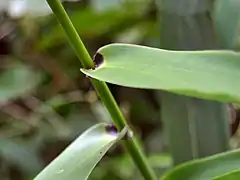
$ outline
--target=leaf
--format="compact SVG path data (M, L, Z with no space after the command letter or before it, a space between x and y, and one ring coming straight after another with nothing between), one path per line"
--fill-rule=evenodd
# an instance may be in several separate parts
M184 179L191 180L206 180L210 179L219 178L228 174L230 175L230 172L233 172L240 171L240 151L238 150L233 150L235 151L225 152L227 153L222 153L209 157L185 163L176 167L170 171L165 174L161 179L164 180L186 180ZM240 178L239 174L237 177L238 180ZM224 180L226 179L221 179Z
M240 87L238 80L240 77L240 54L232 51L215 51L211 50L201 51L173 51L147 47L143 46L124 44L110 44L99 49L97 54L94 59L97 67L94 69L81 69L81 71L90 77L103 81L119 85L137 88L158 89L180 94L199 98L216 100L228 102L240 102Z
M240 10L239 12L240 5L240 1L238 0L216 0L214 4L213 19L215 23L216 29L220 42L221 46L222 44L224 48L229 48L231 49L236 48L239 34L240 20Z
M115 127L102 123L92 127L86 131L79 137L69 146L52 162L34 179L37 180L69 180L67 179L76 180L86 180L90 174L93 169L110 147L125 135L127 131L127 128L125 128L118 134Z
M23 65L19 64L10 66L6 71L4 71L0 76L0 102L2 103L8 100L19 97L20 96L27 93L35 88L39 84L40 80L40 74L37 72L32 71L31 69Z
M239 179L240 177L240 171L239 170L231 172L219 177L213 179L216 180L232 180Z

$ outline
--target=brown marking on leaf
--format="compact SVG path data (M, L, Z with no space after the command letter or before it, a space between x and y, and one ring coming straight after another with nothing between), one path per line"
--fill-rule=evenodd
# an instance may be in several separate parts
M110 125L106 125L105 129L107 133L114 135L117 135L118 134L118 130L116 126L112 124L108 124Z

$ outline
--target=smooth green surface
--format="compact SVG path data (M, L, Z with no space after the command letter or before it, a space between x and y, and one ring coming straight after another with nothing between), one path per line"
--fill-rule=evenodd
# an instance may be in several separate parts
M240 54L232 51L180 51L171 51L135 45L121 44L112 44L103 47L98 50L98 53L102 54L104 59L104 63L94 70L88 69L82 69L82 72L89 76L97 79L103 81L124 86L139 88L160 89L184 95L195 97L228 102L240 102L240 86L237 81L240 77Z
M40 74L37 72L32 71L31 69L23 65L19 64L14 64L9 66L7 70L3 71L0 75L0 102L3 103L9 100L16 98L25 94L26 93L28 93L36 87L40 81Z
M75 51L75 52L81 63L84 68L93 68L94 64L88 52L71 21L64 8L59 0L47 0L48 3L67 36L70 43ZM108 87L106 83L104 82L93 79L91 79L91 83L97 92L101 100L105 106L115 124L120 131L123 127L127 125L126 121L122 113ZM156 180L157 178L153 170L148 163L145 155L140 144L134 136L131 140L125 142L124 144L126 148L138 169L146 180Z
M211 157L206 158L186 163L178 166L172 170L166 173L161 179L162 180L208 180L216 178L220 178L220 177L230 173L230 172L234 171L235 174L237 172L235 171L240 171L240 152L239 150L235 150L230 152L218 154ZM237 179L240 179L240 176L236 175ZM226 179L222 179L220 180L224 180Z
M215 0L214 5L213 18L216 29L216 32L218 36L219 40L220 43L223 48L229 48L234 49L232 48L237 48L238 44L239 29L240 23L240 10L239 12L240 6L240 1L238 0Z
M107 125L102 123L92 127L86 131L81 135L70 145L54 160L33 180L70 180L68 179L75 180L86 180L90 174L93 169L110 147L125 135L127 131L127 128L123 129L123 131L119 133L113 132L107 132L106 129Z

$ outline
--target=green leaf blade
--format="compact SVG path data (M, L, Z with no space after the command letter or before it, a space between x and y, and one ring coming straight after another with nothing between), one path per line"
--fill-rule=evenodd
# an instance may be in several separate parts
M56 180L54 179L63 180L69 180L67 179L76 180L86 180L90 174L93 169L100 160L112 145L118 140L122 138L126 133L126 128L119 133L115 132L115 130L108 130L109 125L103 123L95 125L86 131L81 135L69 146L54 160L33 180Z
M119 85L137 88L158 89L180 94L199 98L223 101L228 102L240 102L240 85L233 80L240 78L240 54L232 51L215 51L211 50L201 51L171 51L135 45L123 44L110 44L99 49L98 53L103 56L104 62L94 70L88 69L81 69L81 71L90 77L103 81Z
M232 180L239 179L240 177L240 170L236 170L236 171L231 172L221 176L214 178L214 180Z
M231 174L231 172L235 173L240 170L240 151L238 150L233 150L235 151L225 152L227 153L222 153L209 157L198 160L191 161L178 166L167 173L162 177L162 180L172 180L183 179L194 180L213 179L217 179ZM235 178L238 174L234 174ZM240 176L238 176L239 180Z

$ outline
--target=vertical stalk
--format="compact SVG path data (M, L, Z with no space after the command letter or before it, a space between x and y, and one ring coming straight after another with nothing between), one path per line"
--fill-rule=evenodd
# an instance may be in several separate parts
M47 0L48 3L66 34L70 43L84 68L93 68L94 64L89 54L84 45L75 28L66 12L61 3L60 0ZM104 104L118 129L122 129L127 125L126 121L110 91L108 87L105 82L102 82L95 79L90 79L92 84L97 92L100 98ZM157 178L152 169L149 165L139 143L134 136L131 140L125 141L124 145L128 151L140 172L146 180L156 180Z
M179 164L185 161L206 156L225 151L229 149L229 133L227 105L218 102L193 98L164 92L160 94L162 110L162 117L169 140L170 150L172 153L175 164ZM217 47L212 20L210 16L210 12L212 8L213 2L212 0L156 0L157 7L159 15L161 42L161 48L176 50L192 50L215 49L219 48Z

